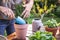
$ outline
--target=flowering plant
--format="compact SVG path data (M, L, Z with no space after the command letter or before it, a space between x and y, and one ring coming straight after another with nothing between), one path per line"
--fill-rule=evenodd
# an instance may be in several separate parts
M37 0L39 1L35 0L37 2L33 3L36 5L34 5L32 10L34 14L35 12L36 16L41 16L41 19L43 19L44 14L50 13L53 9L54 10L55 7L56 9L56 5L54 4L50 4L52 5L48 6L48 0Z

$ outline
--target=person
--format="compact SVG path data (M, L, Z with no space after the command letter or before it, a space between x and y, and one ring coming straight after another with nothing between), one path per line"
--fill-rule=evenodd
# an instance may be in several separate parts
M0 0L0 11L3 11L1 12L0 13L1 14L3 14L9 18L11 20L4 19L0 19L0 35L4 35L4 32L6 28L7 35L9 35L14 32L15 32L14 25L14 17L15 17L13 12L14 10L14 6L15 4L19 4L23 1L21 0ZM23 18L25 18L29 17L31 8L32 8L33 4L33 0L29 0L29 2L27 4L23 5L25 8L26 9L22 12L21 16L24 15ZM23 0L26 1L28 0ZM12 7L13 5L13 9ZM12 12L12 10L13 10L13 11Z
M12 10L8 8L1 6L0 7L0 35L4 35L5 29L7 33L7 35L9 35L15 31L14 26L14 20L15 16ZM9 13L9 14L8 15L8 13Z
M33 0L9 0L5 2L2 3L4 3L3 6L10 8L14 11L15 10L15 6L14 5L18 4L22 4L22 1L27 2L25 5L22 5L26 8L25 9L22 13L21 16L24 15L23 18L25 18L29 17L31 8L32 8L33 4Z

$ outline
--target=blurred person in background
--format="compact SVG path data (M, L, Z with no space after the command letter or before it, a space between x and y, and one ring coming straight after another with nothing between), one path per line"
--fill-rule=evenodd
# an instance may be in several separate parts
M0 0L0 13L1 15L0 16L3 14L5 14L1 17L0 18L0 35L4 35L5 29L7 33L7 35L9 35L14 32L15 32L14 25L14 20L15 16L13 12L15 10L15 6L13 5L17 4L21 4L22 1L23 1L27 4L23 5L25 8L26 9L22 12L21 16L24 15L23 18L25 18L29 17L31 9L33 5L33 0L4 0ZM2 18L4 15L8 17L10 19L6 19ZM13 10L13 11L12 12L12 10Z

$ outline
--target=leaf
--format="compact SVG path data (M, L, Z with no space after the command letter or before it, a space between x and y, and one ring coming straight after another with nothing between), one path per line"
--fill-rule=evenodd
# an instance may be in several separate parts
M29 40L54 40L54 37L53 37L51 32L43 32L37 31L37 32L30 36Z
M16 17L21 15L24 9L25 8L21 5L23 4L19 5L15 5L15 13Z

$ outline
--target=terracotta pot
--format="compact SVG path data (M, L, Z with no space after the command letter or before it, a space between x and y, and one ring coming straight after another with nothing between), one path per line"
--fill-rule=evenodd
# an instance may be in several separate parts
M53 36L55 36L57 31L57 28L51 28L45 27L45 30L49 32L52 32L53 34Z
M27 30L28 24L21 25L15 24L13 25L15 25L16 37L19 39L25 39L26 37Z
M0 40L9 40L7 38L1 35L0 36Z

